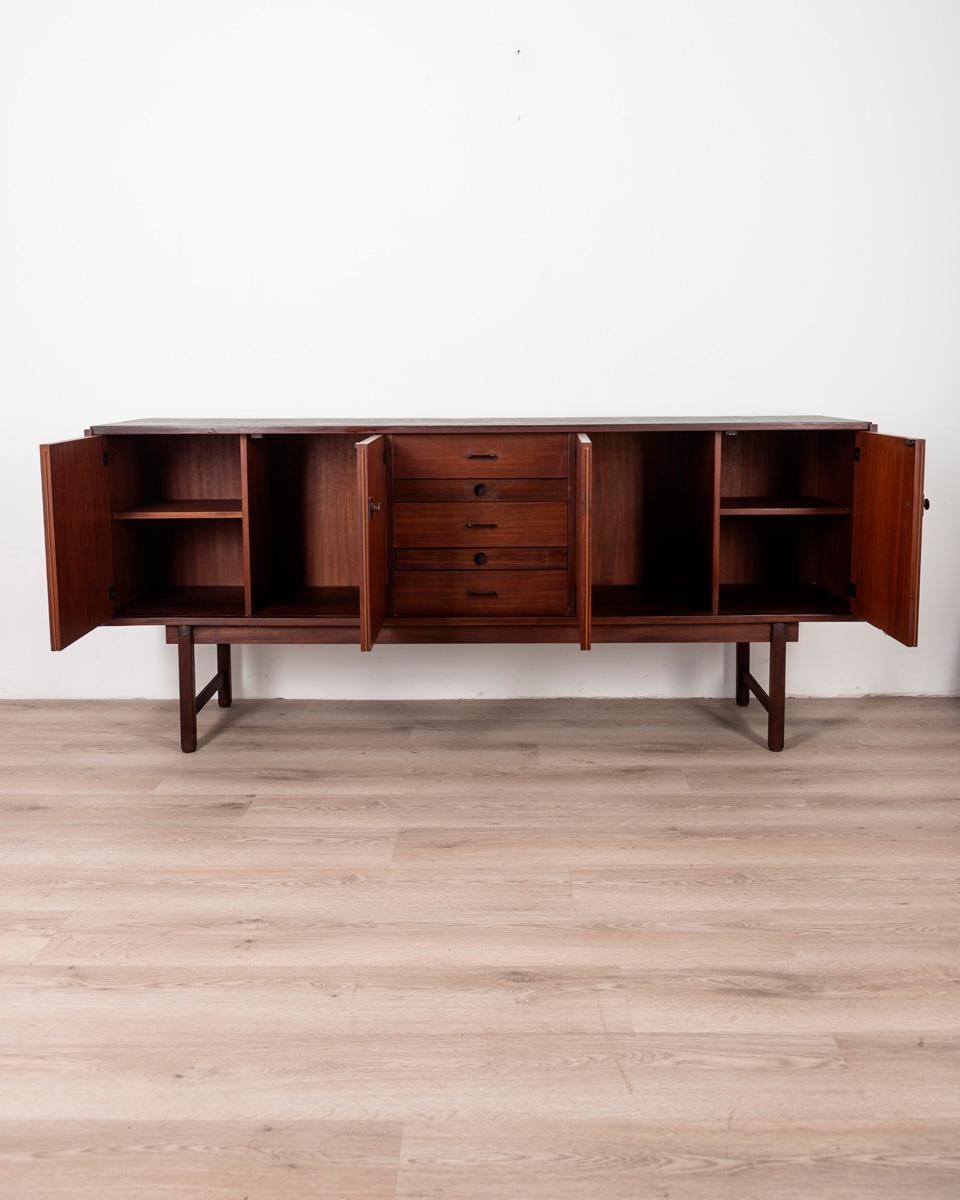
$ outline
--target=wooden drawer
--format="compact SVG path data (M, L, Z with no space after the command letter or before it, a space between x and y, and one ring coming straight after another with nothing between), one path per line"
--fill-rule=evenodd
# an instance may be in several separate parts
M567 566L567 549L563 547L543 547L531 548L491 546L487 548L403 549L395 552L395 565L398 570L549 570L565 570Z
M568 483L565 478L530 479L520 478L496 478L471 476L460 479L451 478L429 479L395 479L393 487L393 500L403 502L475 502L479 500L493 501L535 502L567 501Z
M471 505L459 503L398 503L393 506L393 541L395 547L437 547L531 546L536 547L563 546L567 544L567 505L559 502L541 503L479 502Z
M566 571L401 571L394 575L394 607L397 616L554 616L566 613L568 594L568 575Z
M467 478L481 474L485 477L565 477L568 473L569 442L567 434L524 434L490 435L479 431L474 434L392 435L392 470L395 478Z

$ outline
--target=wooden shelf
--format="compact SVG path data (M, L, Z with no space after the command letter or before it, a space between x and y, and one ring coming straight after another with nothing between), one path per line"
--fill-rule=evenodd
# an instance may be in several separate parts
M742 615L746 616L769 615L774 617L831 616L849 615L850 611L849 598L838 596L824 588L813 585L769 584L749 584L745 585L721 585L719 592L719 614L726 616Z
M634 585L611 585L607 586L595 586L592 590L592 609L594 619L600 622L627 623L643 617L667 615L710 615L709 598L705 596L699 598L686 592L655 590Z
M115 619L169 618L173 623L194 618L227 617L240 617L244 615L244 590L242 586L189 586L164 588L144 593L117 610Z
M257 609L254 616L263 618L284 617L323 618L359 618L359 589L355 587L304 587Z
M749 496L739 497L727 496L720 499L720 514L724 517L755 516L841 516L849 514L849 507L816 497L804 496Z
M240 499L217 499L215 500L172 500L141 505L113 514L116 520L165 520L188 519L242 519L242 508Z

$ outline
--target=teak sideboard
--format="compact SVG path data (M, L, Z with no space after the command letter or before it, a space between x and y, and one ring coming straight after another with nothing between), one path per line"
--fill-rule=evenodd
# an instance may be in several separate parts
M768 748L783 748L786 642L796 641L801 621L866 621L908 646L917 640L924 441L878 434L870 422L811 416L498 421L142 420L92 427L82 439L41 446L51 645L61 650L99 625L161 624L178 651L182 750L197 748L197 712L216 693L222 707L230 704L232 643L353 643L366 652L383 643L572 643L587 651L598 642L735 642L736 701L745 706L751 691L768 711ZM217 673L198 693L195 682L194 645L217 645ZM765 691L750 672L750 642L770 643L769 687Z

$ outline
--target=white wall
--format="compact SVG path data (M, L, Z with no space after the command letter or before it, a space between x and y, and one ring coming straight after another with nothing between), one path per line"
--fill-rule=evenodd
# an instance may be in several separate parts
M148 415L530 415L820 412L876 420L884 431L929 439L920 649L908 651L868 627L806 626L788 656L788 683L795 694L960 691L960 469L960 5L954 0L483 0L338 0L3 0L0 4L0 554L4 567L0 691L4 696L171 696L175 658L158 629L100 630L59 656L48 652L36 443L78 436L88 423ZM731 694L731 649L617 645L584 655L572 647L384 648L368 657L346 647L239 650L240 695L330 696Z

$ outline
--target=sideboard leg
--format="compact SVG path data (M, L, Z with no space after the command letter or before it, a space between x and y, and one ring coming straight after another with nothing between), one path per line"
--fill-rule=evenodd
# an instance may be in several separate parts
M232 703L232 678L231 645L227 644L217 644L217 669L219 681L218 694L218 705L223 708L230 707Z
M785 624L781 622L772 623L769 674L768 741L768 748L772 751L782 751L784 746L785 700L786 632Z
M194 752L197 747L197 711L193 628L189 626L179 626L177 639L179 670L179 689L181 749L184 753Z
M750 692L748 682L748 678L750 667L750 642L737 642L736 647L736 703L740 706L748 705Z

